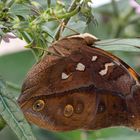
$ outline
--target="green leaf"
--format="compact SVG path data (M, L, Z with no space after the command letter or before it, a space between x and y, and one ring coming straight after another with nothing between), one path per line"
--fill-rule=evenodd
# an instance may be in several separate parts
M29 9L29 5L28 7L22 4L13 4L11 8L10 9L10 13L17 16L17 15L20 16L24 17L24 18L28 16L30 16L31 12L30 7Z
M53 40L53 32L46 26L44 25L40 28L42 28L42 31L46 32Z
M118 51L133 52L140 52L140 39L136 38L132 38L134 39L111 39L99 41L95 43L95 46L105 50L112 51Z
M0 78L0 114L6 122L16 134L20 140L36 140L36 138L34 137L30 127L23 115L19 108L17 104L14 96L6 91L6 86L4 81Z
M140 4L140 0L136 0L137 3Z
M66 11L64 3L60 1L57 1L54 9L53 9L56 15L63 14L64 14L68 11Z
M89 139L87 140L92 140L94 138L96 140L101 140L99 139L108 140L139 140L140 134L138 132L134 131L131 129L124 127L111 127L109 128L102 129L92 132L94 133L89 133Z

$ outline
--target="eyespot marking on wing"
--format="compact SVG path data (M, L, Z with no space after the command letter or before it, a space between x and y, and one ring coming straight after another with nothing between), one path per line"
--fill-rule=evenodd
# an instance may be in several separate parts
M78 103L75 108L75 113L79 114L83 112L84 108L84 104L80 103Z
M64 109L64 115L65 117L69 117L73 115L74 109L72 105L68 104L67 104Z
M33 105L33 110L38 112L42 110L44 108L45 104L45 102L44 101L39 99L40 100L35 101L35 103Z

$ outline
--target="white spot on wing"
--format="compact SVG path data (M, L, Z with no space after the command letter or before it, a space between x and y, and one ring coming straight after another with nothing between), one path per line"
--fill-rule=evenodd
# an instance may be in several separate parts
M99 72L99 74L103 76L107 74L108 68L109 66L113 66L115 64L111 62L112 63L106 63L105 65L105 69L104 69Z
M83 63L78 63L76 69L76 70L80 71L84 71L85 69L85 65L81 64Z
M63 80L68 78L70 76L68 75L67 74L63 72L62 75L62 77L61 77Z
M92 56L92 60L91 58L92 61L96 61L98 57L96 56Z

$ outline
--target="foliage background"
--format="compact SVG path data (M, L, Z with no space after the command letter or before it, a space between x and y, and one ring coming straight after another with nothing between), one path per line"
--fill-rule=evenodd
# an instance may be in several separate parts
M80 32L88 32L92 34L95 34L98 38L103 39L118 38L128 38L139 37L140 33L140 14L135 13L135 9L131 6L128 0L122 0L119 2L111 1L113 2L102 6L98 8L93 8L92 13L94 17L93 20L86 24L86 21L82 15L80 15L80 21L76 16L73 23L72 19L67 26ZM108 128L96 131L89 131L87 132L82 130L78 130L70 132L58 132L60 133L46 131L39 128L33 125L32 126L33 132L37 138L39 140L94 140L139 140L140 134L128 128ZM32 52L27 49L27 51L6 55L0 57L0 75L5 79L11 83L21 86L24 78L27 72L32 66L36 61ZM138 52L130 52L114 51L112 52L121 58L131 66L140 74L140 58ZM17 140L17 137L9 127L7 124L0 132L0 140L8 140L12 139ZM47 25L47 31L50 27L51 30L48 32L52 35L53 31L58 24L54 22L53 26ZM20 94L19 90L14 89L9 86L10 91L12 91L16 96ZM71 30L66 29L63 35L65 35L73 33ZM43 2L43 0L40 1Z

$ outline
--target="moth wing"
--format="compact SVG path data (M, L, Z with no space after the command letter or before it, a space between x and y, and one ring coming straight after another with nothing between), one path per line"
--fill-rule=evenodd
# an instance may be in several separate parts
M91 46L91 43L93 46L96 39L90 36L86 37L74 36L68 37L60 40L56 42L51 46L49 50L53 52L53 54L45 56L39 63L35 65L29 73L23 85L22 91L23 95L20 96L26 100L34 96L48 95L60 93L64 93L68 91L73 91L71 90L92 86L100 93L107 91L107 92L124 96L130 94L132 86L136 84L138 76L131 68L118 58L100 49ZM128 69L131 69L131 74L130 72Z

